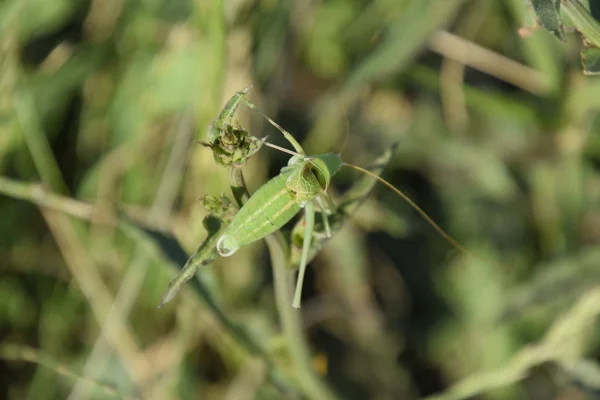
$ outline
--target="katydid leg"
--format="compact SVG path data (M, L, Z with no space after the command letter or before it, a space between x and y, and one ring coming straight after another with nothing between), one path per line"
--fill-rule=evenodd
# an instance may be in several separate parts
M242 95L244 100L248 107L256 111L262 115L266 120L278 130L279 130L290 143L294 147L295 151L303 155L306 154L304 150L301 146L290 133L283 128L273 120L256 107L243 93Z
M330 214L334 214L335 213L337 208L335 204L327 192L323 192L321 195L325 200L327 204L327 208L328 208Z
M295 292L292 304L294 308L300 308L301 302L302 289L305 271L307 266L308 255L310 247L314 226L314 205L310 201L305 204L305 227L303 245L301 260L296 286Z
M327 238L331 238L331 231L328 219L328 214L330 214L330 211L326 209L326 208L321 197L319 195L316 199L321 211L321 214Z

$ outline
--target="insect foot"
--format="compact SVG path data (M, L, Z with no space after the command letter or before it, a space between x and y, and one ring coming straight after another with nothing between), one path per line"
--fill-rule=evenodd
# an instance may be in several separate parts
M218 252L220 256L227 257L233 255L239 248L237 240L232 236L227 234L223 234L218 240L216 246Z

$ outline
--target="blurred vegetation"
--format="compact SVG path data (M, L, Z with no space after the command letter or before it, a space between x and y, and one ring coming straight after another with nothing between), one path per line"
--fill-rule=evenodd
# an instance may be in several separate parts
M0 8L0 397L11 399L200 398L431 399L586 399L600 396L600 228L600 81L582 71L594 72L598 2L550 1L496 0L78 0L2 0ZM365 167L398 143L382 175L409 195L435 220L478 257L455 251L400 198L379 185L315 257L307 274L301 311L291 309L291 271L275 268L287 261L276 236L259 242L200 269L174 300L157 310L162 291L214 228L200 198L230 194L230 173L216 163L211 150L191 143L208 140L207 129L229 98L251 84L250 99L299 140L310 154L342 151L346 161ZM264 147L242 167L250 193L276 174L287 161L287 155ZM286 146L279 134L254 111L242 106L235 116L250 134ZM361 177L345 170L334 177L333 199L341 200Z

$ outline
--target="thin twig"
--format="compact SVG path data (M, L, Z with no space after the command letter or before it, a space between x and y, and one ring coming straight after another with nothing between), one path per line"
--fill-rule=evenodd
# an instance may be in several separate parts
M73 225L73 221L66 216L57 212L42 209L42 213L53 235L71 273L89 304L92 311L100 326L108 314L113 300L109 290L105 285L96 265L90 259L78 233ZM140 350L130 329L126 327L118 330L110 329L107 333L108 342L115 349L134 382L136 382L136 365L139 359Z
M465 71L465 65L459 61L445 57L440 68L440 97L443 114L448 125L455 134L462 134L466 129L469 119L463 87ZM488 14L492 3L488 1L474 3L467 11L467 15L460 20L456 29L461 35L470 38L476 35Z
M14 198L31 202L41 207L50 209L85 220L92 220L94 215L94 208L91 204L68 197L52 193L46 189L42 184L36 183L26 183L0 176L0 193Z
M107 226L113 226L117 224L122 217L114 214L100 211L97 205L73 198L57 194L49 190L42 184L34 182L24 182L0 176L0 193L13 198L30 202L42 208L54 211L83 220L92 222L94 225ZM139 225L152 230L158 230L160 227L142 216L147 215L147 211L131 205L120 205L117 210L123 213L127 219L132 221ZM173 221L170 221L168 230L172 230Z
M429 46L431 50L443 56L457 61L472 68L512 84L524 90L539 96L547 94L550 90L548 79L542 73L474 43L446 31L439 31L430 38Z
M273 273L276 304L288 350L292 359L298 379L309 397L314 399L333 400L338 398L335 394L315 373L312 366L310 349L303 333L303 324L300 312L292 307L290 303L294 289L294 274L288 267L288 259L285 249L285 241L280 233L266 236L265 240L270 254Z
M113 299L110 293L98 271L97 266L88 253L76 225L77 222L62 213L42 208L42 214L65 260L66 264L90 305L93 314L101 326L108 312ZM15 111L29 150L31 154L38 173L45 184L55 191L66 192L66 186L55 158L49 145L36 109L33 97L30 91L26 86L22 86L16 97ZM109 342L121 359L126 370L135 383L139 382L135 367L140 355L137 344L129 328L117 330L110 330L107 335Z

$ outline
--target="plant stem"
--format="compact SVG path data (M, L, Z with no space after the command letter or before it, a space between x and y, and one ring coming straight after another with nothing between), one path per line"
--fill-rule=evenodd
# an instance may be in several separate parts
M47 191L42 184L21 182L0 176L0 195L6 195L10 197L30 202L40 207L42 213L58 217L59 213L84 220L91 221L95 224L118 224L124 234L139 246L143 246L146 252L152 253L154 257L164 257L156 247L156 242L146 234L146 228L151 232L154 228L150 226L145 226L141 220L136 220L135 216L125 214L128 218L122 218L115 215L96 215L94 205ZM274 387L283 392L289 389L288 378L282 380L279 368L272 363L264 351L249 336L245 331L230 320L209 295L204 286L196 291L209 308L211 312L224 329L224 334L227 339L237 343L251 355L255 355L265 360L271 369L269 378ZM109 309L107 305L112 302L107 290L101 283L101 279L95 277L94 272L98 269L90 267L80 269L94 275L90 278L83 274L75 275L85 294L92 292L95 296L90 296L88 300L94 312L98 315L107 315ZM134 346L132 335L128 332L124 335L116 336L119 340ZM78 265L87 266L85 258L80 257L73 260L69 265ZM174 264L172 259L165 257L165 261L178 268L179 264ZM116 343L115 348L121 348ZM75 239L66 242L72 243Z
M278 312L290 357L293 363L298 380L306 395L312 399L325 400L334 400L338 398L329 387L314 373L311 363L311 352L303 334L301 313L290 305L293 291L293 272L289 267L286 242L282 234L278 231L265 238L271 259L274 279L275 299ZM229 172L230 184L236 201L241 208L250 195L245 185L242 170L238 168L231 168Z

